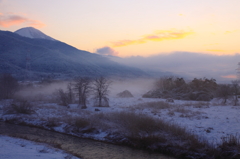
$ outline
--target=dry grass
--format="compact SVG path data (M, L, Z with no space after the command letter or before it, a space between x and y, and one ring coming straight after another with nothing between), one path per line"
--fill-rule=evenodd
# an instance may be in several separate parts
M74 125L79 128L85 128L89 126L90 126L90 122L87 118L81 117L76 117L78 118L73 118L74 122Z
M154 118L145 114L139 114L131 112L112 112L114 113L103 114L102 112L101 117L103 119L98 122L109 121L105 124L109 126L109 130L108 131L112 132L115 128L119 134L120 133L126 137L131 143L127 143L134 147L147 149L164 152L171 153L171 147L176 150L177 149L182 152L191 152L202 153L213 149L212 145L209 144L208 141L193 134L187 131L187 129L181 126L171 122L167 122L160 119ZM184 154L180 153L182 155L185 157Z
M47 125L45 126L54 127L59 126L60 125L59 118L57 117L48 117L47 120Z
M139 104L135 107L144 108L159 109L168 109L172 107L172 105L166 102L160 101L156 101L158 102L148 102L140 104Z
M35 113L34 108L32 104L26 100L13 100L13 101L6 105L4 105L3 110L4 114L30 114L28 115Z
M240 149L240 137L237 133L236 135L229 135L225 137L222 138L222 146L238 146Z
M191 106L195 108L209 108L210 104L209 102L205 102L202 101L198 102L187 102L181 105L182 106L189 106L190 107Z
M225 137L222 138L222 143L215 149L211 152L213 153L215 158L218 159L239 159L240 157L240 137L237 133L236 135L229 135Z
M154 118L145 114L139 114L131 112L114 112L105 114L101 113L93 116L90 118L96 118L95 121L94 126L104 124L106 128L107 126L110 132L115 131L119 133L134 141L132 141L134 145L142 145L139 147L150 146L150 148L153 144L157 144L161 143L162 144L167 143L173 146L185 144L189 146L190 149L195 149L206 147L208 143L189 132L184 128L174 123L167 122L160 119Z
M190 118L200 118L198 119L203 118L208 118L202 114L206 114L204 112L196 111L191 110L186 108L182 106L177 106L177 107L170 109L168 113L169 116L173 116L177 114L175 113L180 113L179 117Z

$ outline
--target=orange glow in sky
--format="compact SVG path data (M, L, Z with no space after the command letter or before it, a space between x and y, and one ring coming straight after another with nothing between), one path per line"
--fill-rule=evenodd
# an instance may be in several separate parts
M168 40L181 39L190 34L192 33L188 32L180 31L170 30L160 30L155 32L157 33L153 34L146 35L139 39L135 40L122 40L115 42L113 42L113 47L123 47L128 45L137 44L142 44L147 42L148 41L159 41Z
M240 39L240 12L239 8L240 4L240 0L203 0L199 1L181 0L130 0L126 1L110 0L98 1L100 0L82 1L74 0L70 1L48 0L35 1L29 0L0 0L0 30L5 30L14 31L23 27L33 26L39 29L46 34L54 38L69 44L79 49L94 52L99 48L110 47L122 57L131 56L148 56L165 53L169 53L177 51L194 52L219 55L235 54L240 52L240 47L239 43Z

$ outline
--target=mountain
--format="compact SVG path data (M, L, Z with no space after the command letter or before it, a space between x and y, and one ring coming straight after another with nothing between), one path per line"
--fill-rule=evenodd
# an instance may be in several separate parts
M23 79L26 74L35 79L50 77L59 78L71 78L81 76L112 76L127 77L131 77L148 76L145 72L139 69L133 67L129 67L112 61L107 58L100 55L77 49L65 43L55 40L41 38L34 36L37 38L30 38L21 36L17 33L13 33L8 31L0 31L0 73L10 73L19 79ZM26 28L22 30L25 32Z
M20 29L14 32L15 33L21 36L30 38L39 39L54 40L56 40L50 37L38 30L32 27L26 27L21 29Z

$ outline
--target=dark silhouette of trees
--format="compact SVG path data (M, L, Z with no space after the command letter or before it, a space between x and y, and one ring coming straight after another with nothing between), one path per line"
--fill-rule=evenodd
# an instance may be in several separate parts
M215 79L199 78L200 79L195 78L191 81L190 85L193 90L198 91L202 91L211 92L216 90L217 88L217 84Z
M199 78L195 78L191 81L192 82L186 83L184 79L179 77L170 76L168 77L163 77L156 81L154 90L150 91L143 95L143 97L150 98L148 97L159 98L165 98L165 99L169 98L187 100L208 101L209 101L214 98L215 92L217 88L217 84L215 79Z
M87 107L87 99L91 90L91 81L92 83L91 79L90 79L86 77L80 77L82 78L78 78L75 82L74 87L74 89L77 93L79 102L79 106L83 109L86 109Z
M234 97L233 98L234 106L237 106L238 104L238 96L240 93L240 88L239 83L240 85L240 80L236 80L232 81L232 92Z
M19 85L17 79L15 79L12 75L8 74L4 74L0 76L0 99L8 99L13 98L14 95L18 89Z
M186 86L186 83L184 79L182 78L171 76L167 77L163 77L156 81L156 88L161 91L175 91L176 89L180 90L178 89L182 89L181 88Z
M109 87L111 83L112 82L107 79L108 78L102 77L98 77L100 78L96 78L93 82L93 93L95 101L95 106L102 107L109 107L109 100L108 95L109 91Z
M223 99L223 102L221 103L226 104L228 98L231 97L232 94L231 89L231 85L227 84L223 84L219 85L217 90L216 95L218 98Z

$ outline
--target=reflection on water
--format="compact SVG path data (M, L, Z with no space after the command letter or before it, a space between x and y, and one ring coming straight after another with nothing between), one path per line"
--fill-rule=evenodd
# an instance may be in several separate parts
M84 159L172 159L171 157L167 157L159 154L153 153L149 153L145 151L138 150L127 147L104 143L87 139L83 139L71 136L58 133L31 127L26 126L22 126L4 123L5 122L0 122L0 134L5 135L17 137L24 138L35 141L58 145L60 148L66 151L80 156Z

